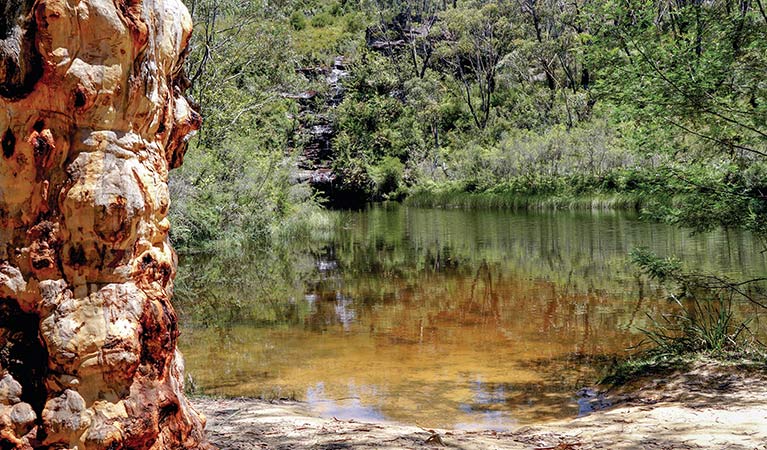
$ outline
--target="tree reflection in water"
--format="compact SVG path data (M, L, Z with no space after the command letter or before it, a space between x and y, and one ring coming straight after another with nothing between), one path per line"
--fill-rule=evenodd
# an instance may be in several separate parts
M287 396L311 401L319 414L384 418L430 426L503 428L519 423L577 415L581 408L574 397L577 389L594 381L602 367L643 339L637 328L648 326L646 313L655 314L670 307L657 287L638 277L626 258L632 248L645 245L661 255L675 255L702 269L723 273L751 275L767 272L767 263L747 234L719 232L696 236L666 226L642 223L618 213L525 213L416 209L394 206L338 214L336 234L328 241L243 250L229 254L183 258L177 300L184 315L183 349L187 357L187 369L206 392L226 395Z

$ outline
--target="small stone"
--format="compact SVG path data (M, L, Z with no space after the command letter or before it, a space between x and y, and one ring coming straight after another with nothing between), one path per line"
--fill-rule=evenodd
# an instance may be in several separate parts
M86 416L82 413L86 410L85 402L80 394L73 390L67 389L63 394L58 397L48 400L42 413L43 421L53 435L60 433L66 434L75 431L83 429L87 425Z
M10 265L6 262L0 263L0 296L5 297L15 297L20 295L26 288L26 283L19 269Z
M6 374L0 381L0 404L11 405L17 404L21 401L20 398L22 391L22 387L10 374Z
M0 432L4 429L11 428L12 424L10 417L10 413L12 409L12 406L4 405L0 404Z
M31 430L37 417L31 406L26 403L18 403L12 407L10 414L10 419L17 436L24 436Z

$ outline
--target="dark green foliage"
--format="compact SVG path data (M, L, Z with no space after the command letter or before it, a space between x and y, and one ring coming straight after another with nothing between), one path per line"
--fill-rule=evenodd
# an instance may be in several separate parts
M389 156L383 159L378 166L373 167L372 172L377 194L380 198L388 200L397 200L403 196L404 166L399 159Z
M680 277L682 268L681 263L678 259L671 257L661 258L645 248L634 248L631 253L631 257L634 263L647 275L651 278L662 282Z
M349 33L358 33L362 32L366 29L367 25L367 20L364 14L360 12L353 13L345 15L344 21L345 31Z
M295 11L291 14L290 19L290 24L294 30L299 31L305 29L307 25L305 16L299 11Z
M655 355L644 355L639 358L630 358L615 364L607 369L607 374L599 382L599 384L616 386L620 386L644 377L653 376L671 373L675 371L684 371L690 368L694 360L688 356L667 357Z
M358 208L363 206L365 202L373 196L375 184L369 172L366 164L358 158L336 159L333 169L337 176L336 179L330 187L330 191L325 193L327 197L331 199L331 206L341 208Z
M326 12L322 12L313 16L310 21L312 27L318 28L322 28L330 26L334 24L334 19L332 15Z

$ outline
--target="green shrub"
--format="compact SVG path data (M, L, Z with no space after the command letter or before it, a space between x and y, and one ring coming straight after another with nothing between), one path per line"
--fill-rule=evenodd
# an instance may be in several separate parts
M344 16L344 27L346 32L351 33L358 33L364 30L367 26L367 21L363 13L353 13Z
M668 296L679 307L677 312L657 318L649 317L652 324L651 328L641 330L654 346L649 352L653 355L668 357L675 357L705 353L716 357L749 352L757 342L748 326L750 319L741 319L734 307L734 300L747 300L760 306L763 300L759 294L751 294L748 289L749 285L757 286L764 279L757 279L744 282L734 282L724 277L696 272L687 272L683 269L680 261L673 258L660 258L646 249L634 249L631 254L633 262L649 277L662 283L673 292Z
M404 171L405 166L398 158L390 157L385 157L379 164L371 169L372 177L375 183L377 195L382 198L387 199L396 199L402 194Z
M307 24L306 18L302 12L298 11L294 11L291 15L289 19L290 24L293 29L297 31L300 31L306 28Z
M364 161L358 158L339 158L334 162L333 171L337 177L332 185L330 194L335 206L345 208L355 208L363 205L373 197L375 183L372 178Z
M328 27L334 24L334 19L332 15L326 12L322 12L315 15L311 18L311 23L312 27L317 28L323 28Z

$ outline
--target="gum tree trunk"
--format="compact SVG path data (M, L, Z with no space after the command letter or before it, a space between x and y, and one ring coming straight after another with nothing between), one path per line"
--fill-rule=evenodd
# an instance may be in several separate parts
M187 136L199 127L200 117L184 99L185 81L181 67L193 24L181 0L2 0L0 19L0 448L150 449L208 448L203 435L204 419L190 406L183 394L183 363L176 347L178 333L176 315L170 303L177 258L168 242L168 170L181 164Z

